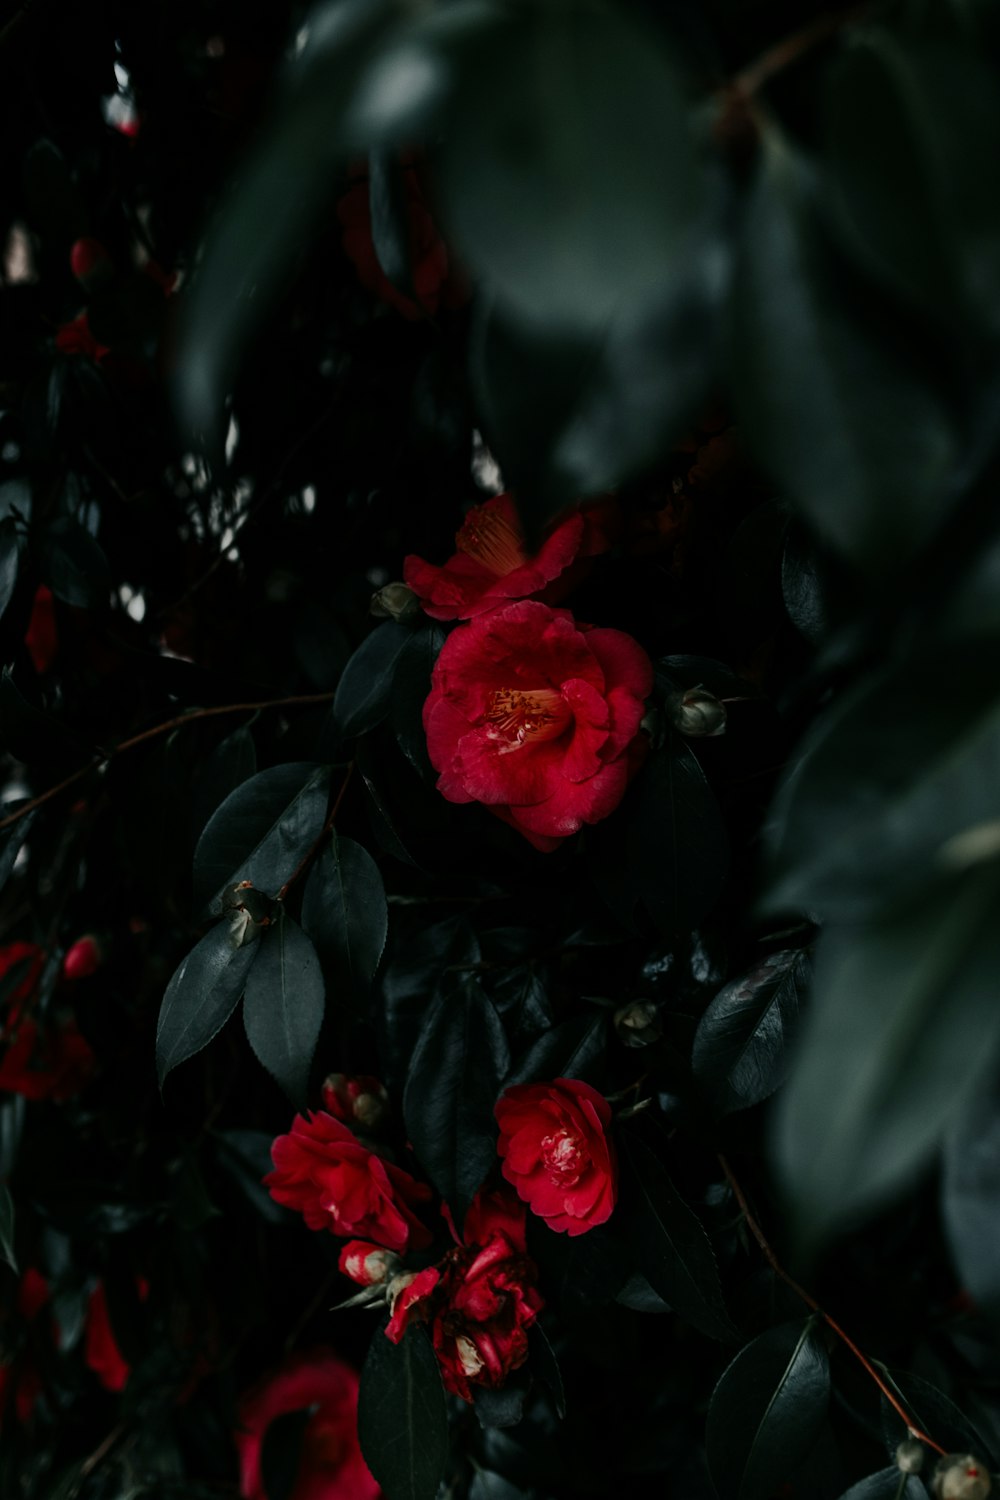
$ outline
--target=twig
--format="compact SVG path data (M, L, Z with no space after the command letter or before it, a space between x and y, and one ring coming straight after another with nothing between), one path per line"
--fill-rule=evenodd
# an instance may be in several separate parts
M732 91L748 99L753 97L773 78L813 48L831 37L843 26L856 19L867 8L867 4L856 4L839 13L820 16L799 31L784 39L768 50L737 75L732 84Z
M97 757L87 765L76 770L63 780L27 802L0 820L0 832L12 825L25 815L47 802L90 773L107 765L119 755L139 745L197 720L234 713L261 711L267 709L330 702L334 696L332 692L314 694L295 695L284 698L213 706L189 711L170 720L151 727L121 742L107 753Z
M772 1269L839 1338L858 1360L905 1425L910 1437L925 1444L943 1456L946 1451L916 1425L901 1403L868 1359L838 1323L820 1307L817 1301L784 1270L752 1214L744 1192L733 1174L725 1157L719 1153L718 1159L731 1189L742 1212L746 1224Z
M278 892L275 901L283 901L292 885L296 882L319 848L333 827L353 772L355 763L351 761L347 766L345 775L337 796L318 836L295 870Z

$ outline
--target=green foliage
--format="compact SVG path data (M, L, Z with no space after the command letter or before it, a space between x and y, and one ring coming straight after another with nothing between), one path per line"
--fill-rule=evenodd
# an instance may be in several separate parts
M449 1451L447 1408L437 1363L424 1330L414 1326L398 1344L393 1344L380 1330L372 1340L362 1372L358 1414L359 1435L367 1463L388 1500L435 1500Z

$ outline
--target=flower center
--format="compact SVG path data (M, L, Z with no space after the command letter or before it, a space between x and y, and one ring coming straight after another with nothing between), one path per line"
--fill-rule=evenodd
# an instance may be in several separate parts
M576 1184L588 1163L587 1155L578 1136L565 1128L553 1134L542 1138L542 1158L550 1180L558 1186L570 1187Z
M529 742L541 742L558 738L571 722L571 713L560 693L552 689L521 690L512 688L501 688L492 693L484 717L490 739L505 741L504 751L516 750Z
M497 577L504 577L527 562L521 545L522 537L520 532L500 507L485 506L473 509L467 516L456 537L456 544L459 550L474 558Z

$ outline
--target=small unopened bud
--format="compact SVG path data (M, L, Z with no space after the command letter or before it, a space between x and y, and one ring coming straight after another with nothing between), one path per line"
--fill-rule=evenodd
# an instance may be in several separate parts
M324 1082L322 1088L323 1107L327 1112L345 1123L356 1123L367 1131L376 1130L383 1122L388 1111L388 1095L383 1085L376 1078L366 1075L352 1077L339 1073L331 1073Z
M65 979L73 981L80 980L91 976L101 967L103 956L101 945L93 935L87 934L73 943L64 956L62 972Z
M401 1261L399 1255L391 1251L364 1241L350 1241L341 1252L338 1265L341 1272L362 1287L381 1286L395 1276Z
M87 290L91 291L114 278L114 267L110 257L101 242L92 237L82 237L73 243L70 253L70 266L73 275Z
M985 1464L971 1454L958 1455L947 1455L939 1461L934 1478L934 1494L941 1500L984 1500L991 1492L991 1480Z
M392 582L373 593L370 604L370 613L377 618L394 620L398 622L405 623L413 619L420 612L420 602L418 597L408 586L401 582Z
M906 1439L898 1445L895 1455L896 1466L902 1472L908 1474L915 1474L920 1472L923 1466L925 1455L923 1445L918 1441L911 1439Z
M675 728L687 737L716 737L725 733L727 717L726 707L717 697L699 685L686 691L676 693L671 699L669 705L670 716Z
M619 1009L614 1016L614 1023L618 1036L626 1047L637 1048L648 1046L660 1039L662 1032L658 1008L654 1003L645 1001L635 1001Z

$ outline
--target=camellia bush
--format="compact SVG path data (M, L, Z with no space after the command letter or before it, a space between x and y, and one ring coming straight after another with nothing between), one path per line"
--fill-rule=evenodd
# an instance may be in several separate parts
M625 1494L699 1500L968 1500L1000 1492L1000 17L990 0L878 0L847 6L777 0L21 0L1 14L0 352L0 1498L18 1500L597 1500Z

